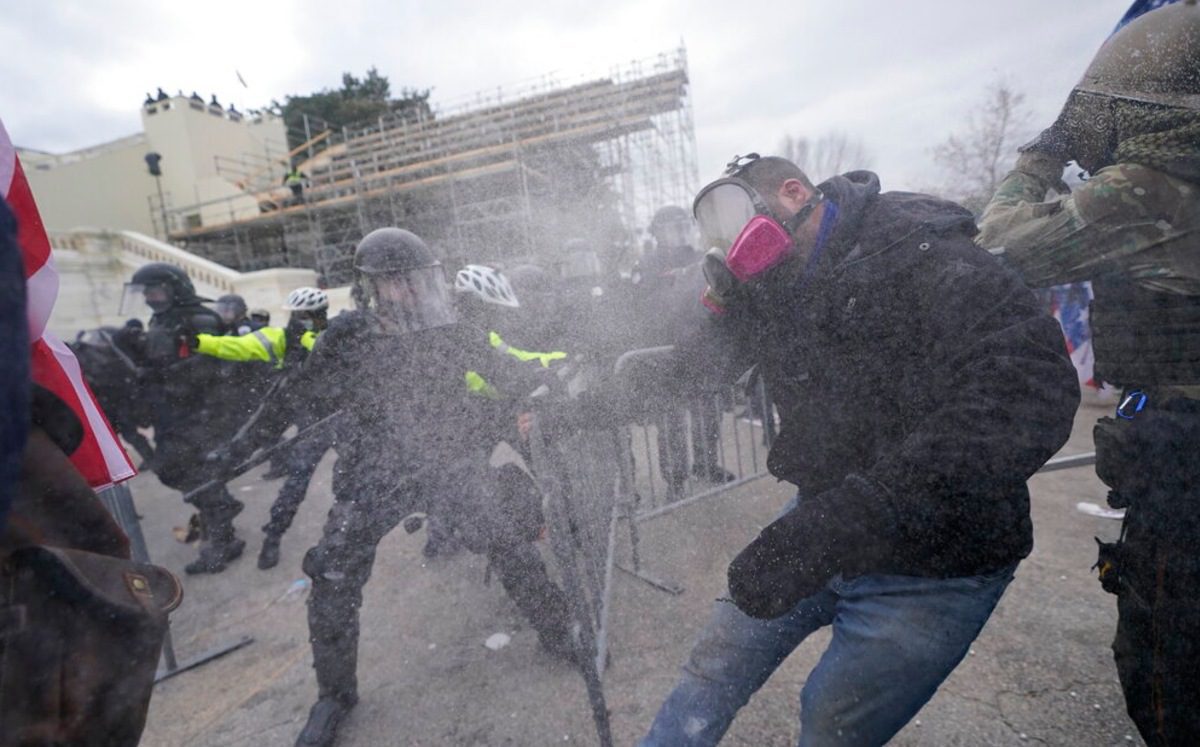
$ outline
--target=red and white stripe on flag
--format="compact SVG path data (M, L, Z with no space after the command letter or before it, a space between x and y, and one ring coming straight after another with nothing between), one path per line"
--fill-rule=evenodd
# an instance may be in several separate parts
M15 150L0 120L0 194L8 203L18 222L18 239L24 262L27 287L27 316L32 343L31 370L33 381L51 391L71 408L83 424L84 437L70 460L93 488L100 489L130 478L137 473L86 383L77 360L68 347L45 329L58 294L59 282L49 240Z

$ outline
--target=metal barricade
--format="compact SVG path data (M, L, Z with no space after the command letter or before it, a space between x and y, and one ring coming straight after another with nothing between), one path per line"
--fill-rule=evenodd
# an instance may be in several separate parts
M760 382L755 382L748 397L745 384L683 398L669 394L638 392L634 367L669 359L670 347L627 352L610 373L592 377L606 394L588 393L582 373L566 386L572 397L538 399L530 432L531 467L545 500L550 544L578 629L581 665L601 745L612 744L602 679L608 660L608 638L615 572L620 569L666 592L680 594L682 586L650 576L642 567L637 524L743 484L766 473L766 454L774 435L774 412ZM627 531L631 568L617 562ZM730 480L713 480L715 467L728 471Z
M607 635L612 592L618 525L631 509L622 487L626 481L621 464L620 429L603 425L603 418L593 427L584 427L576 417L564 417L563 411L550 406L535 412L530 438L533 471L545 500L549 540L579 635L576 644L600 743L605 747L612 744L609 717L601 682L608 656Z
M632 488L638 504L637 521L644 521L727 490L767 474L766 457L778 430L773 403L761 378L752 370L734 385L706 389L682 388L690 383L664 381L662 376L674 358L673 346L630 350L616 360L612 377L629 393L634 417L627 423L628 446L633 462Z

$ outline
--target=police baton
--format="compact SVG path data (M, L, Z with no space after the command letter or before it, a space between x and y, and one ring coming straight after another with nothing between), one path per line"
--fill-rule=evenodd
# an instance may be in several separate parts
M268 448L258 450L247 459L230 469L228 473L220 478L208 481L184 494L182 499L188 503L194 496L226 484L273 457L288 450L300 440L319 430L332 425L334 421L341 419L345 412L340 410L330 415L325 417L308 427L298 432L294 437L282 441Z

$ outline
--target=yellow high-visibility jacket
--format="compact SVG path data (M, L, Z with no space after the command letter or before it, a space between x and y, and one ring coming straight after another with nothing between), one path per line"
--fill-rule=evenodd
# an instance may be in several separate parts
M505 342L497 332L491 331L489 335L489 342L492 347L504 353L511 355L522 362L538 361L543 368L549 368L553 362L568 359L568 353L560 351L543 352L527 351L512 346Z
M265 327L241 336L223 336L204 334L197 335L197 352L224 360L237 361L260 361L269 363L276 368L282 368L287 346L285 329L280 327ZM300 339L300 343L306 350L311 351L318 335L313 331L305 331Z

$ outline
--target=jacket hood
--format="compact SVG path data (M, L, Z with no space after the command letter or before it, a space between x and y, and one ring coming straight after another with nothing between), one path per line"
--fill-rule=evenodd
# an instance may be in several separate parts
M838 218L826 254L832 262L847 259L855 250L859 234L866 229L873 235L891 236L897 241L917 231L942 236L958 234L973 237L977 231L973 214L958 204L929 195L906 192L881 193L879 177L871 171L854 171L827 180L818 187L838 207Z

